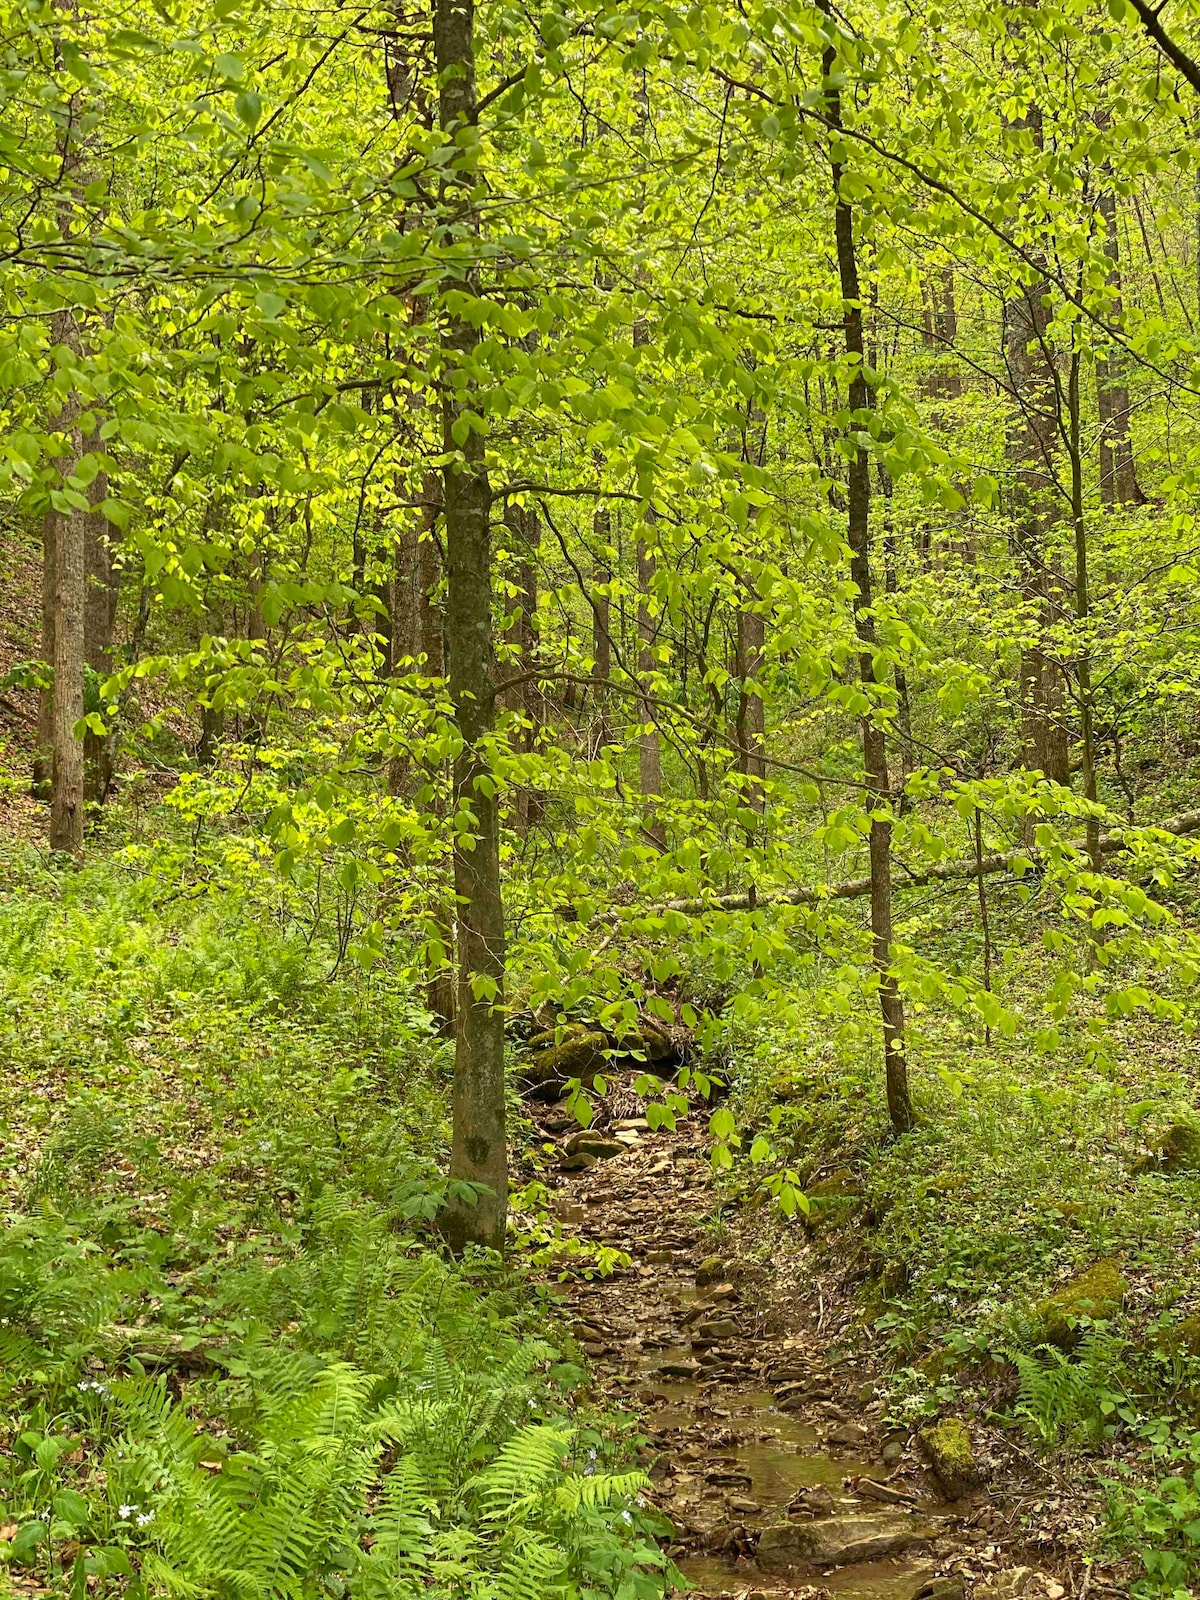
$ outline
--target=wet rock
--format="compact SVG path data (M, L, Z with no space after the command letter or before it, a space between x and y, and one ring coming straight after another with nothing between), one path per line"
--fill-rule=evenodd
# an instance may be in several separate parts
M905 1442L900 1439L890 1439L883 1446L880 1452L880 1458L884 1465L893 1466L899 1463L905 1454Z
M1082 1338L1082 1321L1108 1320L1119 1311L1128 1288L1116 1258L1103 1258L1077 1274L1052 1295L1033 1305L1032 1316L1037 1330L1043 1340L1065 1350L1073 1349Z
M975 1454L969 1430L965 1422L958 1418L948 1418L921 1432L919 1436L922 1449L940 1485L948 1498L954 1499L983 1482L983 1473Z
M704 1287L720 1280L724 1277L727 1267L725 1260L719 1256L712 1256L705 1259L696 1270L695 1280L698 1287Z
M759 1542L758 1562L767 1571L785 1571L790 1567L815 1563L837 1566L886 1558L900 1554L931 1539L933 1530L927 1521L915 1515L896 1512L862 1515L837 1516L806 1521L791 1521L764 1529Z
M826 1434L827 1443L850 1448L861 1447L867 1440L869 1431L861 1425L851 1422L842 1422Z
M593 1082L596 1074L607 1067L605 1052L609 1041L603 1033L590 1030L580 1024L572 1024L563 1029L561 1042L555 1042L555 1030L540 1034L529 1041L529 1053L520 1064L520 1081L524 1092L534 1098L558 1098L568 1080L578 1077L587 1087Z
M658 1370L664 1376L686 1378L696 1378L701 1370L698 1362L690 1360L671 1360L662 1364Z
M830 1490L822 1484L799 1491L789 1502L786 1509L789 1516L830 1517L837 1511L837 1504Z

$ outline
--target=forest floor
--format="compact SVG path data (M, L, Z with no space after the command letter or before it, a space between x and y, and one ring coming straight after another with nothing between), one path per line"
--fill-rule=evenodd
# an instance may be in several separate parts
M1060 1478L1002 1433L976 1428L967 1483L933 1470L930 1449L916 1429L896 1426L862 1326L813 1240L776 1252L766 1269L753 1260L748 1238L724 1232L719 1251L711 1211L712 1177L702 1111L682 1119L676 1132L649 1132L640 1117L614 1122L603 1131L569 1132L561 1107L540 1119L543 1138L556 1143L552 1209L566 1238L627 1253L629 1265L605 1279L574 1278L564 1285L565 1301L604 1398L640 1415L653 1500L677 1531L672 1553L699 1596L776 1600L832 1594L851 1600L958 1600L964 1593L992 1597L1126 1594L1123 1572L1084 1560L1099 1516L1085 1483Z

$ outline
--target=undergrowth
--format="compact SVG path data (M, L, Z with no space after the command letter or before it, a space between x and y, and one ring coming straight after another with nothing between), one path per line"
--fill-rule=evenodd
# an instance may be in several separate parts
M62 877L27 856L13 863L20 893L0 901L0 1045L9 1063L0 1101L6 1215L0 1249L0 1573L52 1592L231 1597L299 1597L636 1600L663 1592L665 1568L628 1454L634 1440L624 1419L593 1414L576 1394L583 1372L553 1342L554 1302L490 1257L448 1262L425 1231L442 1198L446 1051L410 991L380 975L348 970L330 979L330 954L297 919L265 915L252 890L188 886L111 861Z

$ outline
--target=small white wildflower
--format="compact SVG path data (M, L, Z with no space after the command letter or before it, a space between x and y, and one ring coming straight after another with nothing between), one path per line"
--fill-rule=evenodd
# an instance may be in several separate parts
M134 1514L137 1509L135 1505L129 1504L122 1504L119 1508L119 1519L123 1521L129 1520Z
M589 1461L595 1461L597 1458L597 1450L594 1448L589 1448L587 1453Z
M621 1513L622 1520L627 1524L631 1525L633 1521L631 1511L626 1510Z
M644 1507L646 1504L645 1496L638 1494L636 1503L640 1507Z
M140 1513L136 1516L135 1520L138 1527L144 1527L154 1520L155 1512L151 1510L144 1513Z

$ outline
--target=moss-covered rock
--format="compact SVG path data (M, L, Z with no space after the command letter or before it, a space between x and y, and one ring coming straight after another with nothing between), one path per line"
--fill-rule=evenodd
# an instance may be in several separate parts
M1052 1295L1035 1303L1031 1311L1036 1331L1042 1340L1068 1351L1079 1343L1085 1322L1108 1320L1120 1310L1128 1288L1116 1258L1103 1258L1074 1276Z
M1169 1127L1164 1133L1158 1144L1158 1166L1168 1173L1200 1170L1200 1130L1191 1124L1177 1123Z
M958 1418L947 1418L922 1431L919 1437L922 1449L940 1485L949 1498L956 1499L982 1481L983 1473L975 1453L969 1430L965 1422Z
M1159 1328L1154 1335L1153 1343L1160 1352L1172 1356L1179 1355L1200 1358L1200 1316L1193 1315Z
M965 1366L965 1357L951 1346L944 1346L926 1354L915 1363L916 1370L924 1375L935 1386Z
M569 1079L578 1078L588 1087L606 1065L607 1038L603 1033L573 1027L559 1043L554 1043L554 1034L542 1035L530 1042L533 1047L521 1064L520 1075L525 1091L539 1094L559 1092Z
M852 1199L860 1198L863 1193L863 1184L857 1175L849 1168L839 1168L825 1178L806 1185L806 1194L811 1199L823 1200Z

